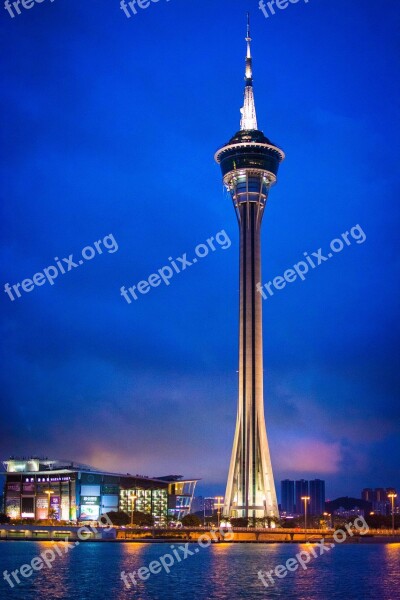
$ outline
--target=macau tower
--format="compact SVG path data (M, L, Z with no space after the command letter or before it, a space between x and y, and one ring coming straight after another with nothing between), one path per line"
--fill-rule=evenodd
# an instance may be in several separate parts
M279 517L277 501L264 415L263 376L262 296L259 292L261 277L261 225L268 196L271 186L276 183L278 167L286 155L258 129L254 98L250 28L248 19L246 40L247 48L245 79L244 106L241 110L240 131L235 134L230 141L217 151L215 159L221 168L224 183L232 198L239 225L240 239L239 344L239 388L236 426L225 497L224 516L252 518Z

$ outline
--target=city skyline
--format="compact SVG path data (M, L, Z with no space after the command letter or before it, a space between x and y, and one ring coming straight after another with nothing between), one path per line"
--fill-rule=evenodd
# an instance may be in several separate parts
M118 7L74 5L75 29L71 29L71 10L62 3L47 3L9 21L4 41L13 50L4 66L2 107L8 151L1 170L4 186L1 251L3 284L20 282L51 264L112 233L119 250L99 257L12 302L4 291L0 298L3 316L1 457L35 454L63 457L107 469L156 475L171 470L202 479L198 489L211 494L224 492L235 420L237 353L237 223L211 155L232 132L241 93L243 17L250 9L257 66L255 82L263 129L287 152L284 176L269 201L262 248L263 283L271 280L310 254L359 223L366 236L365 244L352 246L264 302L265 357L269 439L275 479L324 478L329 496L357 495L363 487L399 487L397 329L398 263L396 257L398 206L396 188L397 126L386 105L395 106L394 68L388 58L396 56L394 9L378 10L371 0L353 4L340 0L334 6L300 3L267 19L250 0L234 11L228 1L193 3L190 12L180 1L160 3L128 20ZM223 229L232 241L228 250L212 253L164 285L128 304L120 297L120 286L135 284L182 255ZM376 173L376 155L385 153L384 166ZM222 44L225 27L231 37Z

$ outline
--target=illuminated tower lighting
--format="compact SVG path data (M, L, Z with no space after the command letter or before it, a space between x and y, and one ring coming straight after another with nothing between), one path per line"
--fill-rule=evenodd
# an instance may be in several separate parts
M253 83L250 26L248 17L246 41L247 45L245 80L244 105L242 109L240 131L216 153L215 159L221 168L224 183L231 195L238 220L240 233L240 304L239 327L239 386L237 420L224 503L224 515L250 518L279 517L275 487L264 417L263 380L262 298L256 286L261 282L261 224L270 188L276 182L279 165L286 155L258 129L253 90Z

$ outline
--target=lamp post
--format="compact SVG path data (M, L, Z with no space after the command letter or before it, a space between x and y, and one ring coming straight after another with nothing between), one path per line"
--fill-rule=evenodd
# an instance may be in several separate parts
M304 501L304 522L305 536L305 540L307 540L307 504L310 499L310 497L308 496L305 496L301 497L301 500Z
M217 507L218 523L218 529L220 525L220 511L224 504L220 501L223 501L224 498L219 496L217 497L215 497L216 502L214 504L214 508Z
M135 510L136 505L136 501L137 497L132 491L130 496L131 502L131 527L133 527L133 514Z
M394 502L397 495L396 493L392 492L393 493L389 493L388 496L391 500L392 512L392 534L394 537L395 532L394 517Z
M331 514L327 512L325 512L324 511L323 516L327 518L325 519L329 526L330 527L332 527L331 516ZM329 524L328 521L328 517L329 519Z
M51 518L50 517L50 498L53 493L54 495L54 491L49 489L50 490L45 490L45 492L48 496L48 504L47 519Z

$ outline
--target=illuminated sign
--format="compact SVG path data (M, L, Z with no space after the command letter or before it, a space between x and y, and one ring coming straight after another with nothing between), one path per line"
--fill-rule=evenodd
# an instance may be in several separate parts
M100 496L81 496L81 505L80 518L83 520L98 520L100 513Z
M20 492L21 488L21 484L19 483L7 483L7 490L10 491Z
M42 497L38 496L36 499L36 518L40 520L43 519L47 519L48 517L48 508L49 506L47 497Z
M13 498L7 497L6 502L6 515L13 519L21 517L20 516L20 502L19 498Z
M98 520L100 513L100 507L97 505L82 505L81 508L81 513L80 518L83 520Z
M35 460L23 461L25 460L11 460L6 462L6 467L8 472L35 472L39 471L39 461Z
M52 495L50 499L50 507L53 512L53 516L57 519L59 519L60 515L61 504L61 500L60 496L58 496Z
M23 493L34 493L35 491L35 484L33 483L24 483L23 486Z
M100 497L96 496L83 496L81 499L81 504L84 505L95 506L99 506L100 504Z

